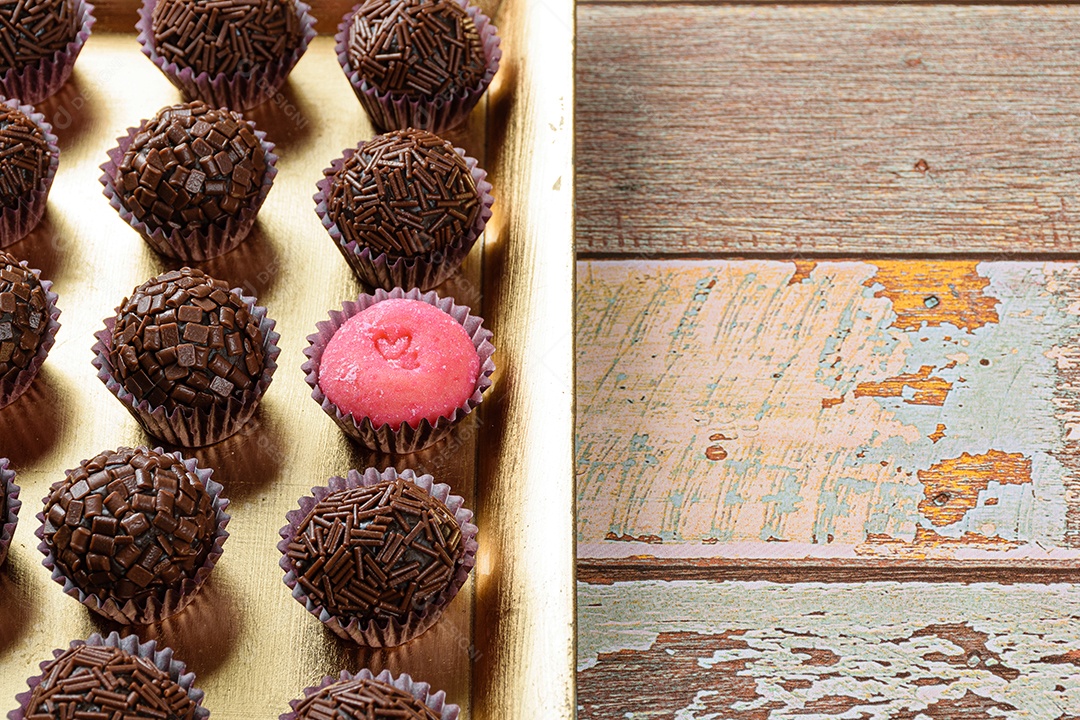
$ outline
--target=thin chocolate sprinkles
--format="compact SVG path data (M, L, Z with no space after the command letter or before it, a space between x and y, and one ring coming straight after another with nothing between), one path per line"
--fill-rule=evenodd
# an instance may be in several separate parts
M118 167L116 188L120 201L135 217L152 229L160 227L166 231L223 223L251 204L258 194L267 168L264 150L252 128L240 114L226 109L215 110L199 101L164 108L141 127Z
M348 56L352 69L378 91L432 100L439 98L446 99L479 86L486 71L483 46L473 20L455 0L367 0L355 11L348 33Z
M121 601L157 597L195 576L213 547L216 525L212 499L199 478L174 457L143 448L121 448L115 452L105 452L82 463L63 480L53 485L45 506L44 540L65 575L84 592Z
M365 143L345 162L332 179L327 203L329 216L337 224L344 240L396 257L411 257L442 249L455 242L463 240L472 228L481 209L480 195L467 164L450 143L428 131L409 129L378 136Z
M155 46L159 55L183 68L191 68L196 74L206 72L211 76L250 72L297 50L304 34L294 0L159 0L153 9L152 20Z
M0 73L16 68L21 68L48 57L65 47L76 38L79 28L73 0L19 0L0 3Z
M8 253L0 252L0 382L13 383L19 373L31 364L45 336L48 322L47 298L46 293L39 280L29 269L22 267L16 259Z
M409 480L400 478L365 487L343 490L330 494L310 511L285 551L304 590L331 613L364 621L379 618L403 618L426 607L449 587L465 552L459 525L450 509Z
M184 268L153 278L137 288L122 304L113 327L110 360L115 378L137 398L171 410L180 407L207 409L233 398L242 399L246 391L257 383L263 372L265 357L262 333L242 298L225 284L196 269Z
M295 710L297 720L439 720L441 716L410 694L391 685L376 680L355 678L332 683L299 703Z
M6 207L13 207L39 186L48 171L50 163L50 153L45 134L39 126L18 109L0 103L0 204ZM5 33L0 32L0 38L6 37Z

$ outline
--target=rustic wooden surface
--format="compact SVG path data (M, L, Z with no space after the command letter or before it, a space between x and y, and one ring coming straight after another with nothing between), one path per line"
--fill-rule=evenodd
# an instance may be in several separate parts
M830 253L834 254L1049 253L1080 250L1075 213L1080 201L1080 135L1075 121L1080 105L1080 5L972 6L910 4L782 6L660 3L580 5L577 156L579 250L594 253Z

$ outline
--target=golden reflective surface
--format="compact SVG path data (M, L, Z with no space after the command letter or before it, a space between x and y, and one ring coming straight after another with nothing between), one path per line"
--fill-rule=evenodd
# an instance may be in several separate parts
M570 113L572 106L570 75L558 74L567 122L553 143L535 105L521 103L536 96L522 85L520 51L538 49L511 14L514 3L504 3L498 20L509 41L498 93L506 107L477 108L469 127L449 137L484 164L491 153L497 208L487 240L478 243L462 271L438 290L484 312L495 327L500 376L488 401L447 440L417 456L379 458L354 446L311 399L300 369L306 337L328 310L363 291L321 227L310 200L322 169L344 148L374 134L333 56L331 37L317 38L277 99L246 113L278 146L280 172L252 234L237 251L198 266L258 296L281 332L279 368L256 417L239 436L192 453L224 484L233 518L224 555L198 599L179 616L137 632L170 645L197 675L208 709L218 718L276 718L303 689L341 668L404 671L443 690L473 718L556 717L572 715L573 647L571 400L560 388L570 388L572 278ZM109 206L97 180L106 151L126 128L180 97L140 51L132 33L92 35L70 81L59 95L40 105L60 139L61 163L45 219L33 234L8 249L54 281L63 313L57 343L30 393L0 412L0 455L11 457L25 503L7 565L0 570L0 695L5 713L50 651L93 632L130 630L99 619L61 591L40 563L34 517L49 486L79 461L109 447L150 442L95 375L89 351L102 320L137 283L178 264L155 255ZM347 469L389 465L433 473L477 510L481 549L479 568L435 628L403 648L368 651L338 640L291 598L278 565L277 532L302 493ZM547 199L543 238L540 225L553 166L562 165L562 191ZM484 110L517 123L487 135ZM337 22L315 8L324 34ZM543 544L522 534L528 529L549 533ZM543 52L569 52L570 36ZM546 413L548 429L535 428L535 412ZM478 442L487 457L478 480ZM474 636L474 616L484 617L484 630ZM544 172L531 171L543 155Z

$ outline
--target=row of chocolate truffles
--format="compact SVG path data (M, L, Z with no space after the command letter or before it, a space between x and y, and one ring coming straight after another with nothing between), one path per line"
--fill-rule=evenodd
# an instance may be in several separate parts
M205 720L211 713L201 705L205 694L195 686L196 678L168 647L159 648L155 641L140 643L135 636L122 637L115 632L107 636L93 635L86 641L72 641L70 648L53 650L53 658L40 663L40 673L28 680L29 690L16 697L19 707L8 715L9 720L35 720L39 718L89 718L93 717L166 718L173 720ZM279 720L324 720L329 717L347 720L458 720L460 707L447 702L445 692L436 690L406 674L396 676L385 670L377 676L364 668L357 674L342 671L337 677L327 676L317 685L305 689L301 697L290 701L290 710L280 715Z
M287 513L278 544L284 581L295 599L331 631L345 639L367 647L399 647L424 633L437 622L465 583L475 563L477 544L473 514L447 485L409 470L369 469L334 478L298 500L298 508ZM226 512L229 502L210 470L177 452L123 447L83 461L52 486L37 517L42 562L65 593L99 615L124 625L149 625L179 614L193 602L223 554L231 516ZM20 506L17 478L5 459L0 459L0 555L5 557L18 521Z
M489 18L465 0L366 0L351 9L340 22L334 51L356 95L378 129L418 127L441 132L461 124L490 84L501 60L500 39ZM243 110L257 105L275 95L316 34L309 5L293 0L143 0L136 27L143 52L187 98ZM84 0L28 0L0 5L0 92L34 104L56 93L67 80L94 23L93 6Z

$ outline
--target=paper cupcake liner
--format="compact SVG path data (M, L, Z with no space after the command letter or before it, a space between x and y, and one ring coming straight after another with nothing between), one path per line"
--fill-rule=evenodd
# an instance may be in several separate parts
M482 401L483 393L492 385L490 377L494 372L492 332L482 327L482 318L471 315L469 307L458 305L449 297L441 298L433 291L423 293L417 288L406 291L398 287L390 291L377 289L373 295L363 294L355 301L345 301L341 311L330 311L328 320L317 323L317 332L307 337L310 346L303 351L309 359L301 367L312 390L312 397L346 434L367 447L387 453L402 454L416 452L436 443L450 432L451 428L471 413ZM404 422L396 432L388 423L376 428L368 417L358 421L328 400L319 386L319 368L325 347L336 332L347 320L371 306L386 299L410 299L425 302L444 311L461 324L469 335L479 356L481 364L475 391L450 417L439 417L434 425L424 418L416 427Z
M223 545L229 536L226 529L231 517L226 511L230 501L222 496L223 486L212 479L213 470L209 468L199 468L196 459L183 457L178 451L167 454L182 461L188 470L195 473L212 499L217 529L213 539L213 546L203 564L192 578L182 580L178 585L169 588L161 598L152 597L142 601L129 600L122 602L110 597L103 600L94 594L88 594L76 586L57 563L54 555L44 540L45 505L49 499L48 495L42 500L42 510L37 515L38 527L35 533L39 540L38 550L45 556L42 564L51 571L52 580L63 586L64 592L95 612L115 622L126 625L146 625L161 621L179 613L192 602L223 553ZM164 453L163 448L157 447L154 452ZM70 475L70 470L64 474Z
M450 493L450 485L436 483L431 475L417 475L410 468L398 473L393 467L380 471L369 467L362 474L355 470L350 470L345 478L337 476L330 478L326 487L313 487L312 495L299 498L299 509L288 512L286 516L288 524L279 531L281 538L277 548L283 554L279 564L285 572L284 581L292 592L293 597L328 628L342 638L370 647L392 647L401 645L422 634L435 624L466 581L475 561L478 544L476 540L478 529L472 522L473 512L464 507L464 498ZM312 508L332 493L344 490L371 486L383 481L394 480L399 477L412 482L431 496L444 503L454 515L461 530L465 552L449 587L422 610L411 612L405 621L386 618L362 622L355 618L338 618L309 596L297 580L296 574L287 554L288 546Z
M264 102L275 95L293 68L304 54L311 41L317 34L314 29L315 19L310 13L310 5L297 0L296 9L302 28L301 44L290 54L263 65L229 75L218 74L211 77L207 72L196 73L190 66L182 68L159 55L156 50L152 25L152 14L157 0L143 0L136 26L142 51L188 100L199 99L214 107L225 107L235 110L247 110Z
M323 172L324 176L317 184L318 191L313 198L316 204L316 212L336 246L359 279L369 286L390 290L396 287L415 287L426 290L439 285L455 272L465 259L492 215L491 208L494 201L486 171L478 167L478 161L466 155L463 149L454 147L455 151L465 160L476 185L481 201L481 208L474 224L467 235L438 251L429 252L415 257L393 257L384 252L374 254L369 247L360 247L356 241L346 241L336 223L330 218L327 205L332 177L359 148L349 148Z
M13 244L24 237L38 225L46 209L48 196L58 168L60 155L57 136L52 133L52 126L46 120L44 115L36 111L32 105L25 104L19 99L12 97L7 99L0 98L4 105L18 110L27 116L43 131L50 154L50 163L45 175L39 182L39 186L23 198L20 198L15 207L5 207L0 210L0 248Z
M94 6L84 0L75 0L76 19L80 28L75 37L65 48L56 51L49 57L21 68L12 68L0 75L0 94L10 98L19 98L22 102L36 104L55 94L69 78L76 60L91 32L91 28L95 21L93 14Z
M335 683L357 679L366 680L374 680L390 685L409 694L439 715L439 720L458 720L460 713L460 706L446 702L446 695L444 691L431 692L430 684L413 680L407 673L396 677L388 670L383 670L379 675L375 675L365 667L355 674L343 670L338 677L330 676L324 677L319 685L306 688L301 698L290 701L291 711L280 715L278 720L297 720L297 709L303 701Z
M0 520L0 565L5 561L18 521L18 514L22 504L19 499L20 489L15 481L16 473L9 469L9 459L0 457L0 493L4 498L4 512Z
M19 372L12 378L8 377L0 378L0 409L12 403L28 390L39 371L55 341L56 335L61 325L58 321L61 312L57 305L58 295L50 290L52 285L51 281L40 279L40 271L35 269L29 269L38 278L46 295L46 308L48 312L48 318L44 334L37 352L28 366ZM27 268L27 261L20 261L20 266Z
M405 95L380 92L370 85L350 65L348 54L348 29L358 5L346 13L338 27L335 48L339 62L354 92L376 128L385 131L412 128L427 130L439 134L463 124L489 85L498 70L502 54L497 30L488 17L465 0L456 0L472 19L479 33L485 56L486 72L477 87L456 94L449 100L441 98L435 100L413 99Z
M133 635L121 638L115 631L104 637L95 633L85 641L72 641L71 648L82 646L117 648L131 655L139 657L152 663L163 672L184 691L196 707L194 716L196 720L205 720L210 714L208 710L202 706L204 692L194 688L195 674L187 671L185 663L175 659L173 649L163 646L160 650L154 640L139 644L138 638ZM51 661L42 661L39 667L42 675L32 677L27 680L28 690L15 696L20 707L8 713L8 720L25 720L27 713L31 710L28 706L34 690L43 681L43 676ZM65 651L61 649L53 650L54 659L60 657Z
M225 254L240 245L252 229L259 211L269 192L278 171L276 167L277 155L273 152L275 145L266 139L266 133L256 129L253 121L247 120L247 124L252 128L263 149L267 166L259 192L250 205L244 208L234 217L229 217L223 226L213 223L204 228L166 231L159 227L151 229L146 223L136 218L121 202L116 186L119 175L118 167L141 127L130 127L126 136L117 139L117 145L108 151L109 160L99 167L104 173L98 180L104 187L103 193L109 200L110 204L129 225L136 230L153 249L162 255L183 261L203 261Z

